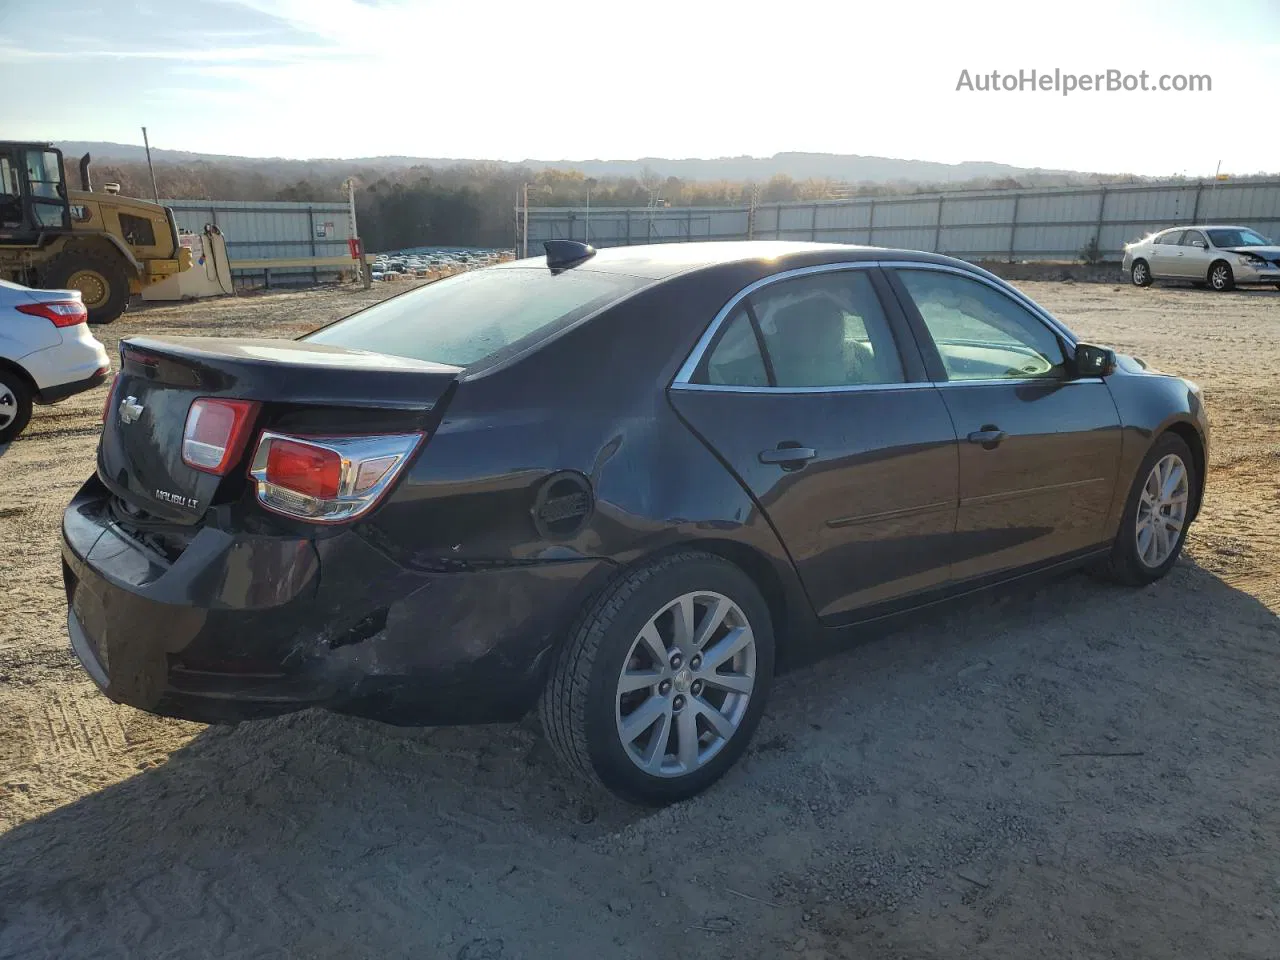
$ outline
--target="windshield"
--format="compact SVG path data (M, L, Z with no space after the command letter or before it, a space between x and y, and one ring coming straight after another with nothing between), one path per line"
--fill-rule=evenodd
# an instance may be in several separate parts
M630 276L592 272L576 269L554 274L544 267L478 270L443 279L385 301L310 334L304 340L465 367L511 355L651 282Z
M1263 246L1270 245L1270 240L1248 229L1240 228L1229 228L1225 229L1212 229L1207 231L1211 241L1216 248L1228 248L1242 246Z

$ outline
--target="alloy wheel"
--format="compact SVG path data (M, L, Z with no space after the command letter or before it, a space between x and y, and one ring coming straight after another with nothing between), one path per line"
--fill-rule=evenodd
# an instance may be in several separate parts
M1187 517L1190 484L1187 469L1178 454L1168 454L1160 459L1153 467L1141 491L1136 520L1135 533L1139 560L1149 568L1157 568L1167 561L1177 544Z
M1220 264L1213 269L1211 276L1211 284L1215 290L1224 290L1228 281L1228 268L1224 265Z
M1147 270L1146 265L1142 263L1134 264L1133 271L1133 280L1136 285L1141 285L1145 283L1147 275Z
M17 398L12 389L0 379L0 431L11 425L18 415L18 403Z
M696 771L715 757L734 735L744 719L756 680L756 644L750 623L737 603L720 593L699 590L676 598L651 617L632 643L616 685L615 704L616 730L628 758L647 775L677 778Z

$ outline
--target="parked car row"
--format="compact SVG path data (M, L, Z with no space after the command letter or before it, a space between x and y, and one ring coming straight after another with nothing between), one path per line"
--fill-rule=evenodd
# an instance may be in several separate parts
M1124 247L1123 269L1135 286L1148 286L1155 280L1180 280L1221 292L1242 284L1273 284L1280 290L1280 246L1250 228L1230 225L1177 226L1157 232Z
M412 252L379 254L373 263L372 276L374 280L396 279L402 276L425 276L445 274L486 266L511 258L511 251L487 250L443 250L431 252Z

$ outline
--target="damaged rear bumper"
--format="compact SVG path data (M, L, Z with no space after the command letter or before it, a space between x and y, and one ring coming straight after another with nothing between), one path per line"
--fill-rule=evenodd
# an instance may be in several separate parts
M405 570L350 530L324 539L232 533L207 527L192 532L180 550L170 550L114 521L105 489L95 477L82 488L64 514L62 551L71 647L94 681L111 699L155 713L206 722L233 722L319 706L396 723L431 724L509 721L524 716L539 695L549 650L582 601L609 573L609 563L590 559L503 565L441 573Z

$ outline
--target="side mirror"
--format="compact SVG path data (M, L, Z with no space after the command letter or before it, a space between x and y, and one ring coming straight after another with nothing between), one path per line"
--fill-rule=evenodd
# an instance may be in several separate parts
M1193 246L1202 249L1207 249L1207 243L1204 241L1197 240L1193 242Z
M1111 349L1084 343L1078 343L1075 349L1074 361L1077 377L1106 377L1115 371L1117 364L1117 358L1115 352Z

